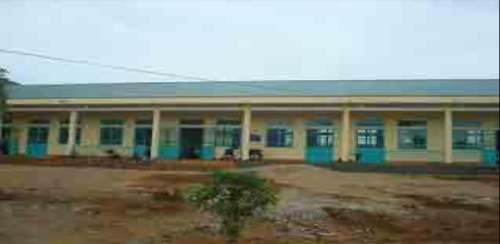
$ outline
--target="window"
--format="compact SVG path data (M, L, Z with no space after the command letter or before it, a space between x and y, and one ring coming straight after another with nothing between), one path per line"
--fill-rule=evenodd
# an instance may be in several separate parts
M357 146L360 148L384 148L384 143L383 130L371 129L361 129L357 131Z
M484 141L484 133L481 129L481 122L474 120L455 120L454 122L453 145L455 150L479 149L483 147Z
M241 144L241 131L240 122L235 120L219 120L217 123L215 143L217 147L224 147L239 148Z
M474 149L478 149L482 148L484 137L483 131L479 130L465 130L457 129L459 130L454 130L453 141L454 145L454 149L461 150Z
M327 147L331 148L334 144L334 132L333 128L334 124L332 120L328 118L317 118L306 121L307 133L307 147Z
M334 141L334 131L331 129L309 129L307 135L307 143L308 147L333 147Z
M68 120L62 120L61 122L60 120L59 139L59 144L63 145L67 145L69 142L69 133L70 129L69 122ZM81 124L79 123L77 128L76 135L76 144L79 145L81 144L81 140L82 134Z
M428 136L427 121L401 121L399 124L399 145L400 149L427 149L428 145Z
M166 128L162 129L162 146L166 146L166 147L170 146L174 146L178 144L177 143L179 132L177 129L171 128Z
M124 126L125 124L123 120L102 120L101 123L100 140L100 144L103 146L121 146L123 145L124 137Z
M365 118L358 121L357 124L358 129L357 132L357 144L358 148L384 148L385 144L384 139L384 121L379 118Z
M45 120L41 119L43 120L32 120L28 126L29 127L28 132L28 143L31 144L47 144L49 139L50 130L51 124L50 125L50 120Z
M270 147L293 147L294 145L294 132L291 128L287 123L277 122L270 124L268 129L267 132L267 146Z
M31 144L47 144L49 136L49 130L47 126L47 128L41 127L33 127L28 130L28 143Z

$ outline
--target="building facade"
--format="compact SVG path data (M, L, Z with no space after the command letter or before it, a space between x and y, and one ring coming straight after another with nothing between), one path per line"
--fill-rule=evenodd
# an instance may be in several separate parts
M222 156L227 148L236 149L244 160L249 160L251 151L261 151L265 160L272 161L315 163L328 163L353 161L361 163L456 163L495 164L498 160L499 114L499 80L381 80L377 81L291 81L110 84L56 85L17 85L9 87L9 113L0 120L0 136L7 144L9 154L23 154L33 158L57 155L104 156L111 150L123 156L136 156L167 160L190 159L214 160Z

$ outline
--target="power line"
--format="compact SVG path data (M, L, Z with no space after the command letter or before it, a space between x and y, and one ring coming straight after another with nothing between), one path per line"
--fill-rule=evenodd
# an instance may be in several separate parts
M105 68L124 71L129 72L139 73L143 73L153 75L168 77L173 78L177 78L197 80L204 81L214 81L209 79L193 76L189 76L170 73L161 72L149 70L138 68L134 68L123 66L105 64L83 60L78 60L63 58L56 57L34 53L28 52L18 51L12 50L0 49L0 52L9 54L25 56L34 57L49 60L63 62L67 63L80 64Z
M0 53L4 53L23 56L32 57L54 61L76 64L81 64L91 66L95 66L103 68L107 68L117 70L136 73L141 73L166 77L173 78L177 78L194 80L203 81L217 81L213 80L195 76L189 76L170 73L161 72L137 68L116 65L104 64L96 62L91 61L70 59L51 56L30 52L18 51L14 50L0 49ZM299 90L295 90L279 87L262 86L262 85L237 82L227 82L226 84L230 85L260 89L265 90L273 90L282 92L293 93L302 93L303 91Z

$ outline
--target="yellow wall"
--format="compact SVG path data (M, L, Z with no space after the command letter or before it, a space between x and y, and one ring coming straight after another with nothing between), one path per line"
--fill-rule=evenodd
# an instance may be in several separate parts
M480 129L487 130L499 130L499 121L498 114L486 113L455 113L454 116L455 119L479 119L482 123L482 128ZM458 163L481 162L482 160L482 152L475 150L454 150L454 162Z
M434 112L380 112L378 113L353 113L351 141L351 147L356 151L356 134L358 129L357 124L359 120L370 118L379 118L385 121L384 133L385 137L385 145L388 152L388 161L403 162L441 161L444 147L444 116L442 113ZM428 150L399 150L399 134L398 123L402 120L423 120L428 122Z
M340 144L339 132L340 128L339 120L340 122L340 114L336 113L316 113L312 114L282 113L258 113L253 115L252 134L257 134L261 135L263 141L259 145L253 144L252 146L263 150L265 158L273 160L304 160L306 152L305 150L306 146L306 122L311 119L320 118L330 119L335 125L333 129L336 129L335 147L335 154L337 158L339 154ZM268 123L274 121L283 121L288 122L291 124L294 131L294 148L274 148L266 147L267 129Z
M19 146L20 153L25 153L26 149L27 138L28 128L30 121L37 119L41 119L50 120L51 124L49 138L49 154L54 155L59 155L64 153L65 148L63 145L59 145L58 141L59 135L59 131L55 129L59 127L59 119L64 118L64 115L59 113L15 113L13 118L14 134L19 140L20 145Z
M439 112L385 112L381 113L353 112L351 143L352 151L356 151L356 124L360 119L374 117L382 118L386 123L385 128L386 146L389 151L389 161L405 162L442 161L444 146L444 114ZM261 135L263 141L259 144L253 144L251 148L259 148L263 150L266 159L275 160L304 160L306 137L306 121L315 118L328 118L334 122L336 131L335 146L336 161L340 153L340 144L341 114L337 112L300 113L294 112L253 112L252 133ZM103 155L102 149L95 148L99 145L100 123L101 119L107 118L124 119L128 128L125 132L125 141L122 147L115 148L123 154L131 155L135 133L134 126L135 120L140 119L152 118L152 113L121 113L109 112L105 113L80 113L82 124L82 143L79 148L82 153L97 155ZM58 144L59 132L59 121L63 119L69 119L69 113L57 113L14 113L14 126L18 128L18 137L20 141L20 149L21 153L25 152L27 129L30 120L37 119L51 119L49 154L54 155L63 155L67 146ZM429 151L404 151L398 149L398 120L421 120L428 120L428 132ZM266 147L267 123L277 120L290 121L295 131L293 148L272 148ZM214 125L219 118L232 118L239 119L242 115L236 112L204 113L182 113L162 112L162 128L174 127L180 119L195 118L204 119L207 125ZM484 129L498 130L498 113L455 113L455 118L477 118L484 122ZM456 152L455 157L456 162L478 162L482 159L480 153ZM221 156L226 148L217 148L217 156Z

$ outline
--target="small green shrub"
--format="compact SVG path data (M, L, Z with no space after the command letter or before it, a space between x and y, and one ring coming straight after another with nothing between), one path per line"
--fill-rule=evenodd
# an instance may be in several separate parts
M214 215L220 225L220 231L226 238L227 243L235 243L240 239L242 230L249 225L250 221L260 214L264 213L277 204L278 200L278 190L268 181L252 174L223 172L217 172L213 174L213 184L193 189L189 196L189 201L203 211Z

